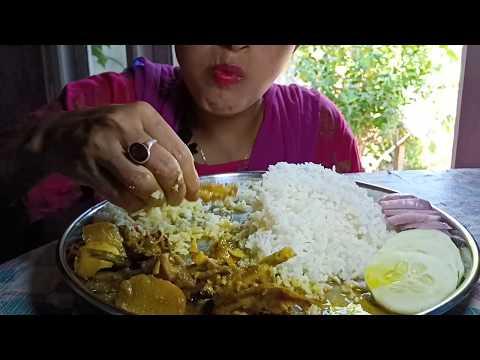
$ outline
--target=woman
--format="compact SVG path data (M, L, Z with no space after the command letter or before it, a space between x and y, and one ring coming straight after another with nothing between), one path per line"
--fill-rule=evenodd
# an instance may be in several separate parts
M193 45L175 47L180 68L152 63L142 58L136 60L132 67L123 73L107 73L68 84L58 100L35 113L10 134L8 142L3 144L0 156L4 167L0 174L0 181L9 192L2 196L10 203L27 194L25 204L33 221L52 216L72 207L85 194L80 185L93 189L97 195L132 211L154 201L152 194L164 194L169 204L178 204L184 199L195 200L199 186L198 175L247 170L266 170L268 165L283 161L296 163L315 162L344 173L362 171L356 140L342 115L333 103L320 93L296 85L282 86L273 84L295 51L296 45ZM141 144L149 145L150 154L146 153ZM16 179L12 187L10 179Z

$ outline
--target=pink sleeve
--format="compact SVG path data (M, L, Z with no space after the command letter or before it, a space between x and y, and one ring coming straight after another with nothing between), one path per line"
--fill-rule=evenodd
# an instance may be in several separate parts
M130 72L118 73L109 72L94 76L67 84L62 95L64 108L68 111L76 110L88 107L102 106L112 104L122 104L136 101L135 86L132 74Z
M337 172L342 173L363 172L364 170L362 166L357 141L351 129L342 114L332 102L322 96L323 100L320 106L320 134L318 156L318 162L332 168L334 165Z

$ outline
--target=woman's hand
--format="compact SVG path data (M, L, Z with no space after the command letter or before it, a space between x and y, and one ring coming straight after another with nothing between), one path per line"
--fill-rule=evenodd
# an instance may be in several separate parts
M199 187L199 180L190 151L155 109L144 101L123 105L114 105L82 111L58 113L47 119L43 119L28 143L29 150L38 155L44 172L60 172L76 180L80 183L91 187L100 195L113 203L132 212L155 202L154 193L164 195L169 204L178 205L183 199L196 200ZM142 143L154 138L158 141L152 146L150 159L144 165L137 165L127 157L126 150L130 144L137 142Z
M411 229L429 229L448 230L452 228L448 224L444 222L440 213L432 208L431 204L427 201L416 197L412 195L400 194L389 194L380 199L379 202L386 217L387 223L393 228L398 231L401 231Z

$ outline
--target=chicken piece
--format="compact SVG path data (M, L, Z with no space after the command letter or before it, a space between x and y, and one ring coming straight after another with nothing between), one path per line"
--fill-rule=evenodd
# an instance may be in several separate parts
M262 259L258 265L240 269L234 272L232 277L229 280L229 286L233 287L235 291L240 291L256 284L271 285L274 277L273 270L274 267L297 255L289 246Z
M230 301L229 298L234 299L236 298L238 294L251 288L262 285L263 286L273 286L273 276L272 267L265 264L259 265L241 269L236 269L225 276L217 276L210 279L213 291L218 299L222 298L227 299L224 301Z
M261 260L259 264L246 268L238 268L234 270L231 276L226 276L211 283L214 290L214 297L215 307L214 312L224 314L231 314L237 312L245 312L255 314L262 313L283 314L287 314L292 312L293 307L299 308L304 308L312 303L302 295L280 286L274 284L274 267L297 255L291 248L287 247L270 255Z
M156 266L158 266L159 265L159 261L158 257L152 257L140 262L140 268L144 274L154 274Z
M204 266L196 269L193 271L195 279L202 281L197 287L201 287L203 292L208 292L214 294L219 298L225 297L227 298L231 297L235 298L239 292L244 291L250 288L261 285L264 286L274 286L273 282L274 276L272 268L296 255L291 248L285 248L275 253L266 257L257 265L244 268L240 268L236 266L232 266L225 258L220 262L215 259L209 258ZM222 249L222 256L227 253L230 258L230 254Z
M236 267L236 262L237 258L233 259L232 258L230 251L230 247L224 239L217 241L212 247L210 251L211 253L211 257L215 259L219 262L221 263L225 263L229 266L233 268Z
M157 232L153 234L143 234L138 231L134 229L124 227L121 229L125 239L125 244L128 249L132 252L136 254L140 254L149 257L154 256L158 256L164 252L168 251L168 243L167 239L161 232Z
M195 280L186 269L185 266L176 262L172 262L170 258L170 254L166 253L159 256L160 263L159 267L158 276L174 283L178 286L183 289L193 289L196 285Z
M186 305L186 297L180 288L170 282L150 275L140 274L122 282L120 288L118 295L115 302L118 307L133 314L144 315L181 315L185 313Z
M170 261L168 252L160 255L160 275L165 279L169 281L173 281L174 280L176 275L175 270Z

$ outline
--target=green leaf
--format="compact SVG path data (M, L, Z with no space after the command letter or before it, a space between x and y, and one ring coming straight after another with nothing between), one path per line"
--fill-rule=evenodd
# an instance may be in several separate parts
M92 55L97 58L97 63L103 67L104 68L105 68L108 61L108 59L104 53L103 52L103 45L91 45L91 47Z
M458 61L459 59L459 58L455 52L451 49L450 49L448 45L440 45L440 48L444 49L447 55L454 61Z
M355 46L321 45L299 47L294 58L295 76L310 86L317 89L335 102L344 115L365 151L377 158L395 142L399 133L406 133L401 121L401 109L403 105L415 100L407 91L423 96L427 95L432 91L427 85L427 77L435 70L429 58L432 47L415 45L374 46L368 45ZM422 148L417 147L409 153L411 166L418 167L422 164L418 157ZM336 72L339 67L347 68L343 75ZM373 146L373 140L379 146Z
M108 61L110 61L117 64L122 67L123 67L123 65L119 60L112 57L106 55L103 50L104 47L109 48L111 48L111 45L90 45L92 54L96 59L97 63L103 68L106 69L106 68Z

